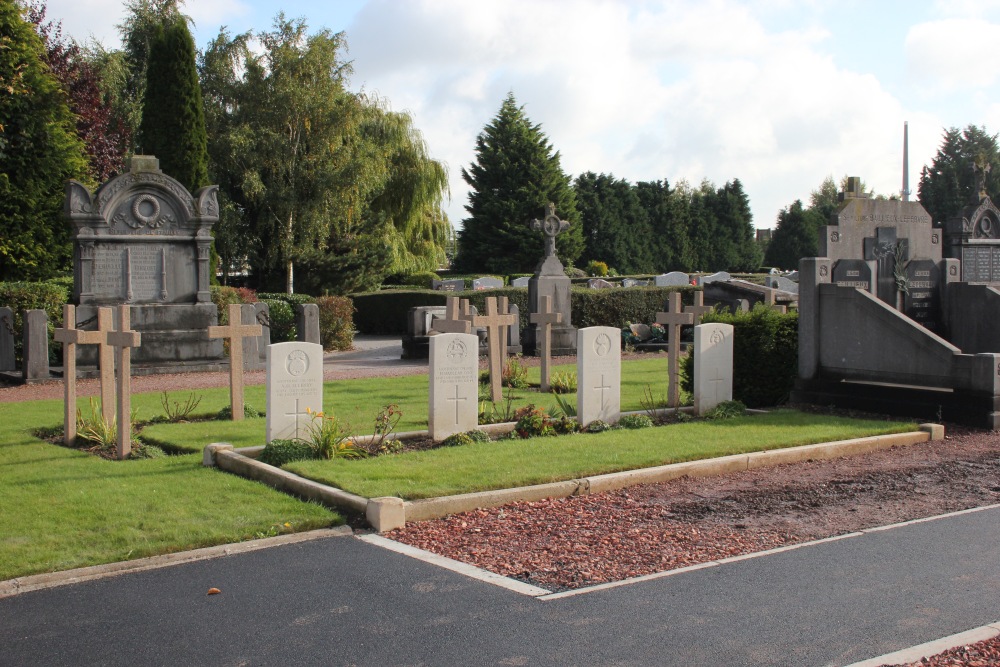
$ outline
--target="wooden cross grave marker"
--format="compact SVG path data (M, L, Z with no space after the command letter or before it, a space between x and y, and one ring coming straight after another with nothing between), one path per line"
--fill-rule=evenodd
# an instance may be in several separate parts
M244 401L243 370L244 366L243 341L244 337L253 337L260 336L263 328L258 324L245 325L241 323L241 316L242 306L238 304L230 304L228 310L228 318L229 324L224 326L218 325L210 326L208 330L208 338L230 338L230 352L229 356L230 374L231 417L233 421L244 420Z
M788 309L784 306L776 303L774 291L768 290L764 295L764 302L770 309L780 313L786 313Z
M706 314L714 311L714 307L704 305L704 293L701 291L695 291L693 295L694 299L694 304L691 306L685 306L682 312L693 314L695 319L694 323L697 324L701 322L702 317Z
M553 324L558 324L562 322L562 313L552 311L552 296L539 296L539 312L530 314L529 321L536 326L536 340L540 342L541 367L540 372L541 376L540 387L540 392L548 392L550 388L551 336Z
M447 297L446 302L446 314L444 319L437 320L433 325L433 329L439 333L458 333L469 334L471 331L471 321L463 317L461 301L459 297Z
M64 444L71 447L75 445L76 437L76 407L77 403L76 384L77 377L76 362L76 345L99 345L101 349L101 378L102 416L109 425L114 417L114 379L113 358L111 354L105 355L104 350L114 354L106 338L112 324L113 317L112 308L100 308L98 317L99 329L95 331L84 330L76 328L76 310L73 304L65 304L63 308L63 328L59 328L54 331L54 340L63 343L64 370L63 374L64 386Z
M108 344L116 348L117 360L117 390L118 396L117 413L117 457L122 460L129 456L131 448L131 395L130 391L131 361L131 348L139 347L141 343L141 333L131 330L130 319L130 306L122 304L119 308L119 329L107 333Z
M489 370L491 390L491 401L496 402L502 400L501 379L506 350L501 344L504 339L502 329L517 322L516 316L498 312L497 297L486 297L486 315L474 315L472 322L473 326L487 328Z
M656 313L656 323L667 326L668 335L668 362L669 366L668 391L668 405L676 409L679 405L679 367L681 326L694 324L695 316L691 313L681 312L681 298L679 292L671 292L668 299L668 311Z

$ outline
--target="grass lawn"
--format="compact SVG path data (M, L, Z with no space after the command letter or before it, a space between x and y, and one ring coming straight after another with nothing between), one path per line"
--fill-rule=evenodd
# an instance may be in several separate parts
M147 425L142 438L186 454L145 460L109 461L42 441L32 435L34 428L61 426L62 402L49 400L0 405L0 579L130 559L342 523L341 516L318 505L302 502L257 483L201 466L201 449L210 442L230 442L239 447L264 444L265 419ZM535 483L703 457L910 429L912 425L869 423L784 412L775 415L717 423L685 424L657 429L494 443L353 461L295 463L293 469L368 497L390 495L414 498ZM427 375L327 382L323 408L349 421L355 434L369 434L380 406L397 402L404 414L397 431L424 430L427 424ZM623 363L622 409L640 410L646 386L658 387L657 398L665 394L666 357ZM196 390L202 400L196 412L210 415L228 404L228 388ZM139 421L163 415L159 393L133 396ZM556 406L552 396L517 389L515 406L530 403L546 408ZM261 411L266 407L263 386L247 387L246 401ZM190 392L171 392L170 400L183 402ZM529 381L538 382L538 368L529 369ZM86 399L79 406L89 412Z
M339 524L339 515L317 504L302 502L258 483L201 466L200 454L121 462L109 461L41 441L30 434L38 426L57 426L61 421L62 401L37 401L0 404L0 580L26 575L118 561ZM158 395L136 396L140 414L148 416L161 412Z
M684 423L632 431L618 430L601 433L480 443L463 447L445 448L360 460L301 461L285 465L285 469L366 497L397 496L408 500L566 480L586 476L685 461L873 435L916 430L915 424L854 420L782 409L765 415L717 421Z

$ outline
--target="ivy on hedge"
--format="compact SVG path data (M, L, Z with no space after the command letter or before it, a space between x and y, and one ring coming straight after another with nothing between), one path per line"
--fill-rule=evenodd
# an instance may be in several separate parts
M733 399L740 401L750 408L770 407L786 401L794 385L798 370L798 341L797 336L798 312L780 313L772 310L759 303L752 311L744 313L719 312L706 314L702 323L716 322L730 324L734 327ZM689 392L693 392L693 353L681 359L681 387Z

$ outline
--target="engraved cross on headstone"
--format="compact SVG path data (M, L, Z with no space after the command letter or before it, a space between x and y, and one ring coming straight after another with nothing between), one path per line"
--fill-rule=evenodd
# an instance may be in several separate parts
M668 311L656 313L656 323L667 326L668 336L668 362L669 366L668 389L668 405L676 409L679 405L679 372L680 338L681 326L694 324L694 314L681 312L681 298L679 292L672 292L668 299Z
M612 388L605 379L605 376L602 372L600 384L592 388L601 393L601 411L605 410L608 406L606 392Z
M312 413L309 407L300 407L300 403L301 399L295 398L295 407L294 411L285 413L284 416L289 417L294 417L295 423L295 429L293 438L300 438L300 419L304 416L308 416L312 419Z
M446 400L454 402L455 406L455 425L459 424L460 413L459 415L460 407L459 402L465 402L469 398L460 396L459 386L456 384L454 388L455 390L455 394L454 398L448 396Z
M531 223L531 229L535 231L543 231L546 237L545 242L545 257L556 256L555 236L569 228L570 222L558 218L555 213L555 203L549 202L546 209L546 214L543 220L534 219Z
M483 327L487 329L488 352L491 392L491 400L495 402L502 400L501 381L502 370L507 350L501 344L504 338L500 330L513 324L518 320L516 316L499 312L496 297L486 297L486 315L477 315L473 317L472 324L477 327Z
M119 459L127 458L131 449L131 392L130 388L131 366L131 348L141 346L141 333L131 330L130 319L131 306L123 305L119 307L119 330L107 332L107 343L117 349L117 391L118 395L117 414L117 454Z
M229 304L228 317L229 324L225 326L210 326L208 330L208 338L230 338L230 388L232 420L239 421L244 419L243 382L244 357L243 350L243 338L260 336L263 328L258 324L247 325L241 324L242 304Z
M529 321L537 326L536 340L540 341L541 366L540 371L541 376L540 385L540 392L548 392L550 388L551 336L552 324L562 323L562 313L552 312L552 296L539 296L539 313L532 313L529 317Z

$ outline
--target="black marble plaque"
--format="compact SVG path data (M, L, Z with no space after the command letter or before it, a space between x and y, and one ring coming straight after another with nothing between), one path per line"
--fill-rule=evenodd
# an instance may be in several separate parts
M935 331L939 331L941 322L940 309L940 268L933 260L914 260L907 263L906 272L908 293L904 296L904 312L907 316L929 329Z
M846 259L835 262L832 273L832 282L835 284L860 288L866 291L870 291L871 279L871 271L867 262L863 260L855 260Z
M455 279L449 280L440 281L436 280L432 281L432 289L439 291L446 291L450 292L459 291L463 291L465 287L465 281L460 279Z
M994 253L1000 253L1000 247L982 246L963 246L962 251L962 277L965 282L992 282L996 279L1000 281L1000 259L994 260ZM998 261L998 270L994 270L994 261Z

